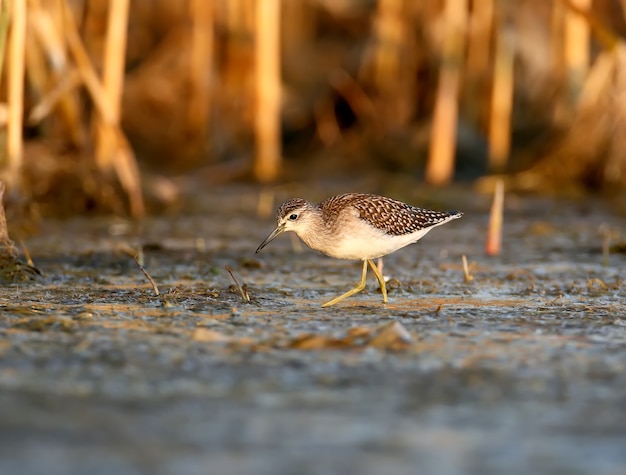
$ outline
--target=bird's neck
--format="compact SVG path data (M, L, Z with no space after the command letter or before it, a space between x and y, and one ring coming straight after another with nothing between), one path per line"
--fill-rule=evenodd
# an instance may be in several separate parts
M298 236L306 245L315 250L323 252L329 241L332 237L332 233L326 225L323 220L322 214L319 212L310 215L308 218L309 221L306 227L297 231Z

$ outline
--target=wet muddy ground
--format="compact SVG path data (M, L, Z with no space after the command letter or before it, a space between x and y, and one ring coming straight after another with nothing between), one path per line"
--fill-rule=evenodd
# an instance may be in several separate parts
M370 275L366 291L326 310L319 305L357 284L361 263L326 258L282 236L255 257L254 250L274 226L274 218L257 216L259 189L234 187L197 193L181 215L147 219L140 234L121 219L44 220L40 234L25 241L36 264L46 275L34 284L14 284L0 288L0 473L44 474L292 474L471 473L624 474L626 467L626 256L616 248L607 257L602 254L603 233L613 232L613 244L624 240L626 220L601 203L576 203L517 197L508 199L502 256L486 257L483 251L489 201L466 191L396 197L439 208L460 208L466 216L431 232L423 240L384 259L384 275L389 276L390 302L383 306L374 277ZM161 290L158 297L128 252L142 244L145 267ZM312 199L324 198L332 190L278 189L277 201L299 194ZM225 267L229 266L251 300L242 299ZM465 282L460 256L467 255L473 280Z

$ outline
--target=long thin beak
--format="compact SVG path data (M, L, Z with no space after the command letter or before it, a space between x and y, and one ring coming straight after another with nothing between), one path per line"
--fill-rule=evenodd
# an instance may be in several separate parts
M279 224L271 233L260 245L257 249L255 253L258 253L274 239L285 231L285 225L283 224Z

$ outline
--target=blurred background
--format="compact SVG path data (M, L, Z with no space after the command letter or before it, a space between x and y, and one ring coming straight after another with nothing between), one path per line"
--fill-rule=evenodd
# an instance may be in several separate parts
M470 182L482 190L492 190L492 176L504 176L506 189L535 193L622 196L626 179L626 47L625 0L17 0L2 0L0 16L0 173L13 198L44 208L45 213L119 212L137 217L175 201L186 176L209 186L240 181L267 183L295 180L352 177L361 173L405 175L431 186L444 186L457 181Z

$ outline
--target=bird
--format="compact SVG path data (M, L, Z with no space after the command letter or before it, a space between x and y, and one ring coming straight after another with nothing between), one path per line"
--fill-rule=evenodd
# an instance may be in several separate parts
M463 213L458 211L446 211L442 212L419 208L394 199L373 194L355 193L348 193L330 197L316 204L301 198L294 198L284 202L279 207L276 214L277 224L275 228L259 246L255 252L258 253L277 237L286 231L292 231L309 247L333 258L363 261L361 280L355 287L343 294L323 304L322 307L329 307L365 289L367 270L369 264L379 283L383 298L383 303L387 303L387 291L384 279L373 259L385 256L419 240L433 228L462 217Z

